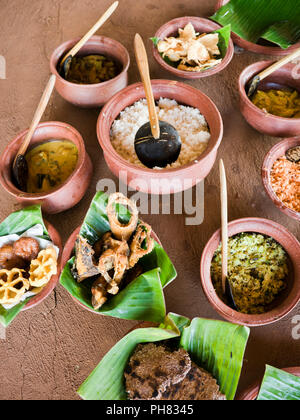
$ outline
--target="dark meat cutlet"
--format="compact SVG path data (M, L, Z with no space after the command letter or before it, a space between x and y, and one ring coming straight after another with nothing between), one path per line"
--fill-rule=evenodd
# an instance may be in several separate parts
M226 397L220 393L219 387L215 379L207 372L203 369L198 367L196 364L192 363L192 367L183 380L179 383L174 385L170 385L163 394L161 400L226 400Z
M162 395L170 385L174 385L183 380L191 368L191 361L187 352L183 348L173 352L162 345L157 345L151 343L147 344L141 344L137 346L135 351L131 358L125 371L126 389L129 399L134 400L157 400L162 398Z

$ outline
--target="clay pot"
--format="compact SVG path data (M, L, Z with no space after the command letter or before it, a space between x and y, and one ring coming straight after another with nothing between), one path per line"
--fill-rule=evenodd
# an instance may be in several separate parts
M173 20L167 23L160 28L155 35L155 37L163 40L167 37L177 37L179 30L185 27L188 23L192 23L196 31L200 33L210 33L221 28L218 24L207 19L196 17L181 17ZM232 40L230 40L226 55L220 64L210 69L199 72L192 72L180 70L171 66L163 59L155 46L153 44L152 51L155 59L161 66L171 73L179 77L187 79L197 79L207 77L218 73L228 66L232 59L234 54L234 46Z
M59 280L60 269L62 252L62 245L60 236L56 229L52 225L45 220L45 225L50 237L52 242L58 247L60 251L57 264L57 274L52 276L49 282L43 289L40 293L30 299L23 309L25 311L31 309L44 301L52 292L57 285Z
M278 321L290 313L300 301L300 244L296 238L284 227L270 220L258 218L244 218L229 223L229 237L245 232L250 232L259 233L274 238L286 251L289 256L290 261L290 274L287 280L288 286L273 303L267 312L263 314L253 315L243 314L232 309L224 303L218 296L214 288L211 278L211 263L215 252L221 242L221 231L219 230L212 236L205 248L202 255L200 268L200 272L202 287L207 298L214 309L224 318L228 321L236 324L250 326L261 326L273 323Z
M60 76L57 70L60 61L66 53L72 49L81 38L68 41L61 45L54 51L50 60L50 65L51 73L56 75L57 79L56 84L56 89L61 96L67 101L77 106L86 108L99 107L103 106L113 95L127 86L128 82L128 70L130 63L129 53L123 45L113 39L102 36L93 36L81 49L78 55L85 56L91 54L102 54L113 58L122 65L122 71L119 75L112 79L103 83L88 85L81 85L69 82Z
M0 182L5 190L24 206L36 204L41 204L43 212L50 214L54 214L62 212L76 205L83 197L89 185L92 174L92 164L90 158L86 152L84 142L79 132L69 125L61 122L47 122L39 124L31 141L31 148L49 140L58 139L62 139L72 141L76 146L78 150L78 160L76 168L72 174L62 185L48 193L38 194L31 194L20 191L14 184L12 178L12 165L19 148L28 130L21 133L11 142L7 146L0 158Z
M258 131L262 133L277 137L291 137L300 135L300 118L284 118L265 113L265 112L253 104L246 94L246 87L253 77L271 65L274 62L268 61L261 61L253 64L244 69L240 76L239 81L240 109L244 117L249 124ZM290 63L272 74L260 83L259 88L264 90L269 87L273 82L275 85L286 86L298 90L300 93L300 78L293 77L296 64Z
M60 272L62 273L63 270L68 261L71 259L74 252L75 244L76 239L80 232L81 226L79 226L71 235L67 241L63 250L61 261L61 267ZM89 308L83 304L73 296L70 294L71 298L84 309L88 310L90 312L98 314L104 316L104 315L99 312L93 310ZM151 235L154 239L159 245L162 245L159 239L153 230Z
M236 400L244 400L253 401L257 399L260 390L261 384L261 382L258 382L250 387L244 392L237 397ZM300 377L300 367L295 367L291 368L281 369L286 372L294 375Z
M219 146L223 137L223 124L221 116L214 103L204 94L198 90L188 85L179 82L167 80L152 80L152 86L155 99L166 98L174 99L179 103L199 109L207 121L211 132L211 138L205 152L194 162L175 169L163 170L156 170L140 167L130 163L121 157L113 147L110 140L110 130L113 122L125 108L132 105L137 101L145 97L145 92L142 84L138 83L130 86L120 92L111 99L103 109L99 117L97 125L97 131L98 139L104 153L104 157L109 168L120 180L134 189L145 193L158 194L173 194L190 188L204 179L210 172L215 162Z
M232 37L235 44L248 51L260 54L270 55L277 56L284 56L290 54L300 47L300 43L293 45L287 49L283 49L279 47L273 46L266 46L257 44L244 40L234 33L232 33ZM217 0L215 9L216 11L223 6L227 4L231 0Z
M285 155L288 150L294 147L300 146L300 137L286 139L275 145L266 156L263 164L262 171L262 176L263 184L268 195L276 206L285 214L290 217L294 218L295 220L300 221L300 213L293 210L286 206L278 197L274 191L271 185L271 181L270 177L273 166L276 160Z

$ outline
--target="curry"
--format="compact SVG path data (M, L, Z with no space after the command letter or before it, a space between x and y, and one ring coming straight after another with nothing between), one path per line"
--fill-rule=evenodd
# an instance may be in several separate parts
M284 90L278 90L273 89L265 91L258 90L253 97L252 101L254 105L261 109L267 113L280 117L289 118L300 118L300 95L298 91Z
M74 171L76 167L78 159L78 149L72 142L65 140L52 140L44 143L34 148L25 155L28 166L28 172L27 193L46 193L56 188L65 182Z

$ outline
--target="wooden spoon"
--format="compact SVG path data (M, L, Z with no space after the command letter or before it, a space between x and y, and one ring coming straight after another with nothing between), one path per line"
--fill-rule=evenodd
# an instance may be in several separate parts
M140 35L136 34L134 42L135 52L137 62L142 81L144 86L149 113L149 117L150 121L141 127L138 131L135 138L135 150L140 161L146 166L150 168L159 167L163 168L177 160L181 150L181 140L179 134L173 126L165 122L159 121L151 83L147 53L142 39Z
M247 94L249 98L253 96L257 89L260 82L285 65L296 59L300 56L300 48L299 48L291 54L276 62L253 78L249 83L247 89Z
M220 175L221 193L220 197L221 199L221 221L222 243L222 288L224 294L227 298L229 306L234 309L237 310L232 291L230 283L228 279L228 208L227 185L226 174L224 164L221 158L219 167L220 171Z
M100 28L110 17L114 12L120 3L116 0L109 8L101 17L96 23L78 43L67 53L61 61L59 67L59 72L62 77L66 78L69 71L72 59L80 50L85 44Z
M28 167L25 155L35 131L43 115L51 97L54 88L55 86L56 76L52 74L45 89L39 104L37 108L33 119L28 132L23 141L16 155L13 165L12 171L16 186L21 190L25 192L27 187L28 171Z

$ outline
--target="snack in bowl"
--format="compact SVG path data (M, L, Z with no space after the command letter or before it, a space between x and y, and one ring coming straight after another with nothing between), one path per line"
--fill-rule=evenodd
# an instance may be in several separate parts
M37 205L22 209L13 213L0 224L0 323L6 328L21 311L35 305L45 298L50 294L58 280L56 276L58 269L60 249L60 239L52 226L48 224L46 228L41 211L41 206Z
M60 282L69 292L74 300L89 310L101 314L125 319L142 320L159 322L163 320L166 311L163 292L163 288L176 278L177 274L174 267L157 239L150 226L138 218L138 211L135 203L119 193L108 196L102 192L98 192L94 198L82 226L71 235L65 247L62 260L63 267Z
M182 316L170 313L160 325L145 323L140 324L115 345L104 357L100 363L78 390L79 395L85 400L233 400L236 392L242 367L244 354L250 331L247 327L239 326L225 322L198 318L191 320Z

